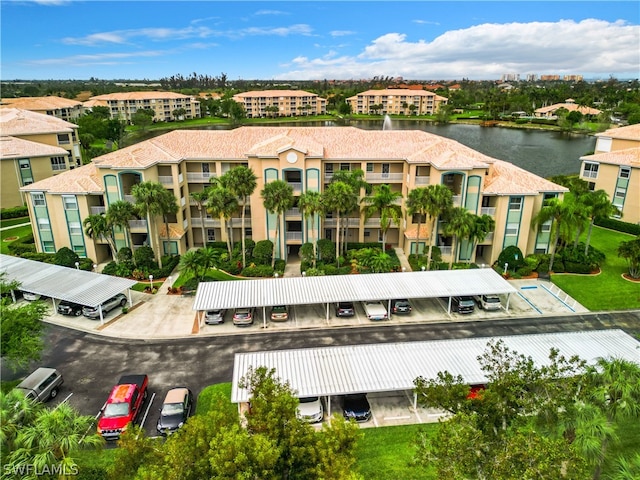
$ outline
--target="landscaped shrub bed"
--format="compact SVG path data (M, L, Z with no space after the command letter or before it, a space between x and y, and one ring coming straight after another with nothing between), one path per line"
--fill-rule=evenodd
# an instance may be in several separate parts
M28 208L25 206L15 206L17 207L6 208L0 210L0 219L7 219L24 217L28 217Z
M640 225L626 222L611 218L598 218L595 222L596 225L613 230L634 235L640 235Z
M12 255L21 257L28 258L23 256L26 253L36 253L36 246L35 246L33 234L32 233L10 243L7 248Z

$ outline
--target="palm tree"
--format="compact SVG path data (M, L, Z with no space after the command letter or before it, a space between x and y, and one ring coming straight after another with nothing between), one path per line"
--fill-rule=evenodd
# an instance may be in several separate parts
M125 230L130 248L133 248L133 242L129 225L129 221L135 218L135 207L129 202L120 200L109 205L106 215L107 222L110 227L119 227Z
M313 243L313 266L315 269L317 257L317 238L315 226L316 225L315 218L316 215L322 215L324 208L322 201L322 195L318 192L312 191L308 191L300 195L298 203L298 206L305 220L311 219L311 224Z
M201 279L201 276L199 274L201 267L201 260L200 256L196 250L189 250L183 254L180 258L179 263L179 269L184 272L193 274L193 278Z
M478 242L482 242L487 236L487 235L495 230L495 220L489 215L484 214L481 216L474 216L474 223L471 234L468 239L471 241L471 252L474 252ZM471 255L469 258L469 264L471 259Z
M590 220L585 247L585 255L588 255L588 253L593 226L595 222L596 218L606 218L615 215L621 215L620 210L612 204L610 199L605 190L598 190L587 193L583 198L583 202L587 209L587 214Z
M459 241L470 237L473 231L475 223L475 215L463 207L454 207L450 212L446 223L444 226L444 230L445 234L454 236L453 237L452 249L449 264L449 269L452 269L454 259L457 255L457 247Z
M76 467L76 462L73 457L77 453L87 448L98 448L104 444L103 438L95 433L87 435L94 423L94 416L80 416L68 403L62 403L53 409L40 409L31 423L21 427L16 440L17 448L9 455L9 463L16 465L31 464L38 472L52 465L58 465L67 472L73 472Z
M589 219L587 209L583 202L583 197L570 192L565 195L563 202L565 206L565 213L563 221L563 234L561 234L566 244L573 237L573 244L574 248L577 247L580 236L584 230L586 224Z
M160 196L160 202L161 210L165 226L165 230L166 238L170 240L169 220L168 216L177 214L180 208L177 202L175 195L169 190L164 189L163 193Z
M364 180L365 172L361 169L356 169L352 170L340 170L334 173L332 178L332 182L343 182L350 186L355 193L357 198L359 198L361 190L364 189L366 194L371 192L371 186ZM346 238L348 227L348 215L357 210L358 206L357 202L350 206L348 210L344 212L341 229L342 231L342 238ZM347 242L345 241L342 246L341 250L344 255L346 251Z
M294 203L293 188L286 182L282 180L276 180L266 184L261 192L261 196L263 200L264 207L271 213L276 213L276 242L273 243L272 262L272 268L275 264L276 245L281 243L281 218L285 211L292 207Z
M205 247L198 250L199 259L204 271L203 276L204 277L209 269L217 265L219 257L218 251L209 247Z
M329 183L329 185L323 194L323 203L327 212L336 212L336 259L338 259L340 254L340 219L341 215L357 207L358 195L350 185L341 181Z
M43 404L35 402L26 398L22 390L18 389L11 389L6 393L0 392L0 452L4 460L16 447L16 442L21 426L31 424L39 411L43 408Z
M110 248L113 260L116 260L116 247L112 235L112 230L108 223L105 215L99 214L91 214L83 220L84 231L87 236L93 240L102 239L106 240Z
M365 204L364 210L365 220L372 217L376 213L380 213L380 227L382 234L382 251L385 252L386 239L386 235L392 221L399 225L402 214L402 210L400 205L396 203L398 199L402 199L402 192L392 191L388 184L382 184L375 187L371 196L366 196L362 198L361 203Z
M436 228L438 217L447 212L453 207L453 195L451 190L443 185L439 184L437 185L430 185L426 187L427 191L427 201L425 209L430 226L430 236L428 253L427 270L430 269L432 254L432 248L436 238Z
M566 208L561 199L555 198L550 198L534 217L531 224L538 227L550 221L552 222L551 228L552 228L554 238L552 246L552 252L549 265L549 271L552 271L552 269L555 258L556 251L560 237L564 216L566 212Z
M627 259L629 275L634 279L640 278L640 235L633 240L621 242L617 249L618 256Z
M224 174L225 180L222 182L239 198L242 211L241 215L242 249L242 267L246 268L246 253L245 230L245 214L247 198L254 193L257 183L257 178L253 170L248 167L242 165L233 168Z
M427 188L423 187L413 189L409 192L406 203L407 209L407 215L410 216L418 215L416 242L416 255L420 255L420 237L421 225L423 217L426 217L427 212L428 192Z
M200 218L202 238L204 247L208 246L207 245L207 237L205 233L204 210L207 204L209 194L209 190L206 188L201 191L193 192L190 193L191 198L193 199L197 206Z
M163 215L163 197L166 190L159 182L141 182L132 186L131 193L135 200L135 205L141 215L147 217L149 226L149 230L152 240L156 242L155 249L155 258L161 263L159 256L160 249L159 244L159 237L155 219L158 215Z
M233 243L233 229L231 223L232 216L237 211L239 206L237 197L221 181L212 181L212 186L208 190L207 212L213 216L220 218L221 222L225 224L227 228L227 233L226 238L229 257L232 253Z

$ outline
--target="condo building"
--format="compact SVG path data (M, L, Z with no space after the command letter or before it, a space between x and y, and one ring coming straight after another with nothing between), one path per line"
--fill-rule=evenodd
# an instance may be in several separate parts
M53 116L65 121L74 122L84 114L83 104L79 101L73 100L55 96L45 96L43 97L31 97L3 98L0 102L1 105Z
M591 190L605 190L612 200L612 204L620 210L623 221L640 225L640 123L623 127L613 128L597 134L595 153L581 157L582 162L580 176L588 182Z
M421 115L431 115L437 113L442 106L447 104L448 99L429 91L423 90L393 89L383 89L379 90L369 90L348 98L347 101L350 104L352 113L360 114Z
M149 109L154 111L154 121L168 121L197 118L201 117L200 108L200 103L195 96L190 96L172 92L149 91L131 92L113 93L91 97L87 106L107 106L110 110L111 118L131 122L132 117L138 110ZM182 118L177 118L174 112L183 108L186 112Z
M455 141L422 131L369 131L351 127L241 127L233 130L217 131L177 130L94 159L92 163L56 177L25 186L37 246L40 251L52 252L66 246L99 262L108 260L111 254L105 241L91 239L84 235L80 224L89 214L102 213L116 200L132 201L131 186L143 181L159 182L174 194L180 207L178 213L170 217L168 232L159 216L153 223L158 231L150 231L147 218L131 219L129 231L116 234L118 248L128 245L134 249L142 245L162 245L162 254L179 253L204 245L203 230L207 241L224 241L230 233L237 242L241 237L240 211L227 222L213 217L192 200L191 193L202 191L213 179L240 165L251 167L257 178L257 186L245 207L247 235L255 241L266 239L277 241L276 215L265 210L260 194L266 183L282 179L292 187L296 200L293 207L282 215L277 253L280 259L297 252L303 243L313 241L313 231L320 237L335 240L337 219L333 211L311 218L304 218L296 202L303 192L324 192L336 171L361 169L369 185L387 184L405 198L412 189L441 183L451 189L455 205L464 207L475 214L493 216L496 229L476 246L464 241L452 252L453 239L442 233L442 224L437 225L436 244L440 247L444 259L492 264L505 247L516 244L524 253L547 252L550 247L550 224L538 229L531 228L531 221L547 198L560 197L568 190L507 162L486 156ZM430 233L423 219L406 215L405 200L401 200L404 216L387 231L387 243L411 253L425 251ZM381 240L380 218L366 218L357 210L345 216L347 242L377 242Z
M286 117L321 115L326 114L327 100L315 94L304 91L292 90L266 90L262 91L251 91L237 94L233 96L233 100L243 105L247 118Z
M0 107L0 205L4 208L25 205L25 194L21 193L20 188L46 178L55 176L79 166L81 162L79 140L76 125L53 116L10 107Z

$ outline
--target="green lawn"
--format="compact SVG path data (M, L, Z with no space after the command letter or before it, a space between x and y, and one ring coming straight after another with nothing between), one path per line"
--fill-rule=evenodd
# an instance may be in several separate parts
M0 240L1 238L0 247L0 253L5 254L10 254L8 246L12 241L5 241L5 239L12 237L17 237L22 238L32 233L31 225L24 226L13 228L6 230L0 231Z
M26 223L30 223L30 219L27 215L27 217L23 217L7 219L0 219L0 228L2 228Z
M239 280L241 279L220 270L214 269L209 269L206 274L205 277L221 281L228 281ZM173 283L173 288L178 288L183 285L189 280L193 278L193 274L184 272L179 275L179 276Z
M617 256L617 248L620 242L634 239L632 235L617 232L598 227L594 227L591 238L591 244L606 255L605 263L601 267L601 273L596 275L556 274L552 276L552 282L588 309L594 311L636 309L640 308L640 283L633 283L622 278L622 274L627 272L627 264L625 260Z

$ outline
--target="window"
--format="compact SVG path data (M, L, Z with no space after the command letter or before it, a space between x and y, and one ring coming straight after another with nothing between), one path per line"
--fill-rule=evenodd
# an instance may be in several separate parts
M540 231L544 233L549 233L551 230L552 221L547 221L540 226Z
M629 167L621 167L619 172L619 176L620 178L629 179L630 177L630 171L631 171Z
M70 144L70 141L69 134L59 134L57 135L58 143L59 145L68 144Z
M591 191L595 191L595 182L588 182L588 189Z
M66 161L64 157L51 157L51 164L52 170L57 171L66 169Z
M216 229L207 229L207 240L208 242L212 242L216 241L215 230Z
M38 224L39 230L44 231L50 231L51 229L50 223L49 219L41 218L38 219Z
M86 255L86 251L83 245L73 245L72 250L81 257L85 257Z
M521 210L522 206L523 198L521 197L511 197L509 203L509 210L513 210L517 211Z
M595 163L591 163L585 162L583 168L583 172L582 176L588 178L597 178L598 174L599 164Z
M43 249L45 253L55 253L55 246L53 241L42 241L42 243Z
M78 208L77 201L75 196L62 196L63 204L65 210L78 210Z
M350 169L350 164L348 163L341 163L340 166L340 170L349 171Z
M29 169L30 167L30 160L28 159L20 159L18 160L20 169Z
M366 166L366 171L369 172L373 172L374 170L374 164L372 163L367 163Z
M71 235L82 235L82 230L80 222L69 222L68 227L69 227L69 231Z
M506 229L505 235L508 236L517 236L518 234L519 228L519 224L515 223L508 223Z
M43 193L32 193L32 202L34 206L45 206L45 197Z

